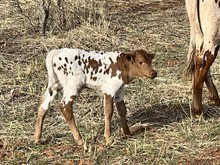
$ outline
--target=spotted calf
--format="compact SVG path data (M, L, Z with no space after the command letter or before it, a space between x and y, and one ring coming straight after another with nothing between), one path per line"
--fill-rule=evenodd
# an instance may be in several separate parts
M72 105L75 98L83 87L98 88L104 93L104 101L105 123L104 135L107 142L109 141L111 124L111 120L113 112L113 101L115 102L121 121L124 134L130 135L129 127L128 127L126 119L126 107L123 99L124 91L124 86L134 79L140 77L156 78L157 72L151 67L152 60L154 56L143 50L137 50L131 53L111 52L102 52L88 51L77 49L69 49L65 48L63 49L50 51L46 59L46 63L49 81L48 82L48 86L38 109L38 115L35 130L35 143L39 143L41 137L44 117L50 103L59 91L63 93L63 97L60 104L60 109L72 133L74 138L79 145L83 144L82 138L76 126L74 117L72 111Z

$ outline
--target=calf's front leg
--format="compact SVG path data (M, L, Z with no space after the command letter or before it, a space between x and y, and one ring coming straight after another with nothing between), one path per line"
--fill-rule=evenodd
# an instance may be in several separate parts
M104 97L104 107L105 119L105 123L104 136L106 140L107 145L110 141L111 129L111 120L113 113L113 97L109 95L105 94Z
M127 124L126 115L126 111L127 113L126 107L124 101L125 100L120 100L122 101L116 102L116 106L120 117L121 119L121 124L123 131L124 134L127 135L131 135L129 128Z

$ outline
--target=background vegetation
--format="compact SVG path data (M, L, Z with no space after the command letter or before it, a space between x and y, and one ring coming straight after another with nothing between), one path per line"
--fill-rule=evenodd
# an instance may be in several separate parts
M190 108L191 100L191 82L182 80L182 73L186 59L189 39L189 24L183 0L179 1L167 0L78 0L44 0L14 0L0 0L0 106L0 164L81 164L112 164L148 164L187 165L200 164L220 164L220 108L209 106L207 101L208 93L204 87L204 105L205 117L197 120L191 118ZM52 49L63 47L74 47L90 50L121 51L131 51L142 48L156 55L154 62L154 66L158 72L158 76L155 80L141 79L135 81L127 87L125 99L128 111L128 122L134 135L130 138L124 138L120 130L118 114L113 114L112 127L112 136L114 140L109 146L105 146L103 132L104 124L103 99L101 94L93 90L84 90L74 104L74 114L85 143L83 147L77 147L63 118L57 109L60 96L55 100L46 117L41 145L33 145L33 137L38 101L46 87L47 79L45 64L45 58L48 51ZM219 58L215 62L212 68L214 78L217 88L220 88L219 73ZM49 13L48 18L45 25L45 13Z

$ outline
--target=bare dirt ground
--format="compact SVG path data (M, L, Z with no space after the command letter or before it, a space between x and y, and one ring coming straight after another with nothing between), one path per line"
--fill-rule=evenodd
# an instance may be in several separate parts
M182 74L187 53L189 38L189 24L183 0L179 1L167 0L129 0L97 1L93 9L99 14L87 16L87 12L81 12L79 7L75 7L78 1L74 1L73 7L76 14L72 23L73 27L63 31L51 17L46 36L41 36L38 31L36 15L39 11L34 9L38 6L33 2L21 1L25 14L17 14L15 8L11 8L9 1L0 1L1 16L0 25L0 116L0 164L81 164L110 164L147 164L188 165L199 164L203 165L210 164L220 164L220 111L219 107L208 106L208 90L204 87L204 107L205 117L197 120L191 118L190 108L192 99L191 92L191 82L182 80ZM156 55L153 64L158 73L158 77L154 80L140 79L133 82L126 88L125 99L128 112L127 116L129 125L133 133L133 137L125 138L121 133L118 114L114 113L112 121L112 141L111 145L105 145L105 140L103 134L104 125L103 100L101 93L93 90L84 90L78 97L74 106L74 114L79 128L84 140L84 144L81 148L76 145L66 124L57 107L60 96L52 103L45 120L42 141L42 145L34 145L33 136L39 98L46 88L47 76L44 60L48 51L52 49L62 47L75 47L90 50L123 51L130 51L142 48ZM212 67L214 81L218 89L220 88L219 73L219 57ZM28 20L26 16L31 18L33 27Z

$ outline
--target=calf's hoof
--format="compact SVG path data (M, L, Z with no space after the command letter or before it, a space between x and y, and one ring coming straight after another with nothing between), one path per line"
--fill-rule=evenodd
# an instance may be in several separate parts
M77 140L76 141L77 145L79 146L83 145L83 140L81 139Z
M105 138L106 144L107 146L113 143L113 139L111 137L107 137Z
M129 129L127 130L123 130L124 135L129 136L131 136L132 135Z
M200 108L200 110L193 108L192 109L192 116L196 118L198 118L202 116L203 114L203 112Z
M212 96L214 97L209 97L209 104L212 105L216 106L220 106L220 98L218 97L216 97Z
M40 139L35 139L34 143L37 144L41 144L41 143Z

